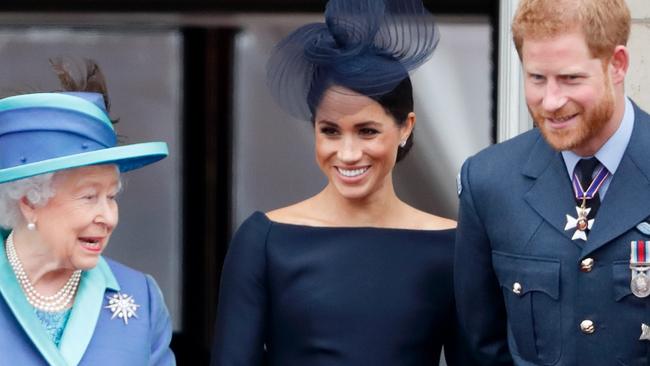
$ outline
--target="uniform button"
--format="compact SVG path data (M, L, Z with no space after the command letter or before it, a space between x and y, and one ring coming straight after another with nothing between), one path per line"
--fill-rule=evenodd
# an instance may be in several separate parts
M512 291L517 295L521 295L522 291L522 286L519 282L515 282L513 285Z
M589 320L583 320L580 324L581 331L586 334L591 334L595 332L595 327L593 321Z
M586 273L591 271L593 268L594 263L594 259L592 258L586 258L582 260L580 264L580 269L581 271Z

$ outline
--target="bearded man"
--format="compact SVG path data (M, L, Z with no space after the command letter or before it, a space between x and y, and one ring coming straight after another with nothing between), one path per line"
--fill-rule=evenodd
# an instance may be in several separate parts
M478 360L487 365L650 365L650 226L647 222L650 215L650 116L625 96L624 83L630 56L626 46L630 31L630 14L624 0L522 0L513 21L513 39L523 66L526 102L537 128L506 142L492 146L467 160L462 168L459 187L460 208L456 247L455 280L457 305L462 328L470 340Z

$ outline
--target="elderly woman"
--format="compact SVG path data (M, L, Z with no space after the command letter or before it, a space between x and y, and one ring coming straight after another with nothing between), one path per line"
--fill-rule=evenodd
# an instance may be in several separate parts
M4 230L0 231L0 352L4 361L16 365L175 365L175 358L169 347L171 336L170 319L159 288L151 277L101 256L118 222L118 207L116 196L120 190L120 173L139 168L167 156L167 144L159 142L116 146L116 136L101 93L76 93L43 93L19 95L0 100L0 225Z
M242 224L232 241L223 269L212 361L213 366L310 365L352 366L438 365L443 345L448 365L473 365L456 330L452 274L455 222L417 210L399 199L393 187L392 174L395 164L405 156L412 144L415 121L411 81L407 73L428 59L437 44L438 36L434 22L419 0L330 0L325 14L326 23L305 25L279 43L269 63L268 74L272 92L286 110L314 124L316 161L328 181L327 186L311 198L267 213L256 212Z

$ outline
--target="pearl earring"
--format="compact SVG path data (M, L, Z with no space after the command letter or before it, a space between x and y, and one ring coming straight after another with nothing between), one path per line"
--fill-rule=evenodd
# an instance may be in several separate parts
M34 231L36 228L36 224L33 222L29 222L27 225L27 229L30 231Z
M406 138L405 140L401 141L399 145L402 149L403 148L406 146L407 140Z

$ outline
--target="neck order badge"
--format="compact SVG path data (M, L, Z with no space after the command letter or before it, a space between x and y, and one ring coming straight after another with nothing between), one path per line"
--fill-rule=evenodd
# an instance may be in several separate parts
M595 198L599 190L610 174L604 166L601 166L596 175L586 190L584 190L576 173L573 174L572 182L575 196L578 201L582 201L581 205L576 207L577 218L575 218L567 214L566 219L565 231L568 230L576 229L572 237L572 241L579 239L585 241L587 240L587 230L591 230L595 220L594 218L588 220L588 216L592 209L587 207L587 200L591 200Z

